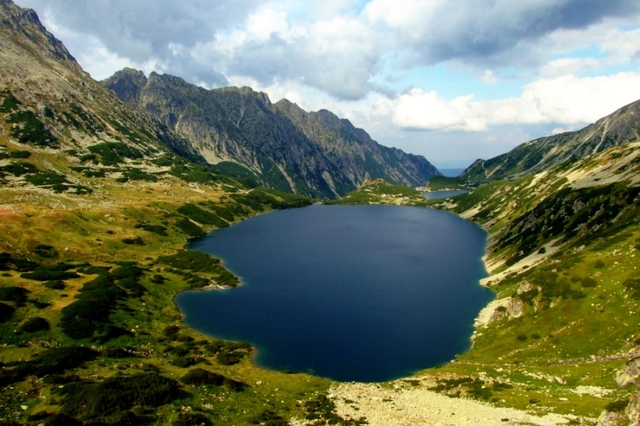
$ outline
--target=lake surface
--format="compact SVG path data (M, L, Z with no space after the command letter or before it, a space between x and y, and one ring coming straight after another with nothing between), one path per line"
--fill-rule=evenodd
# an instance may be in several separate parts
M426 199L439 199L444 198L451 197L469 192L468 190L442 190L444 191L440 191L426 192L423 194Z
M474 318L493 297L492 293L477 283L486 273L482 260L487 234L476 225L449 213L424 208L393 206L315 206L281 211L251 218L228 228L218 230L190 244L190 249L206 252L223 259L226 267L241 278L242 286L226 290L187 291L178 295L176 301L190 327L214 337L249 342L259 349L253 361L267 368L311 373L341 381L383 381L410 375L422 369L446 362L469 348Z

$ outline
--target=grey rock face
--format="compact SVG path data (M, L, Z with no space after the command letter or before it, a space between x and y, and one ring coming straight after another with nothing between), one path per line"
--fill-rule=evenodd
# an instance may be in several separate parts
M114 91L122 101L138 103L158 120L184 137L211 164L227 167L232 163L237 171L238 164L246 169L242 173L261 184L287 191L322 198L335 198L355 189L366 180L380 178L392 183L410 186L420 186L440 172L423 157L407 154L400 150L379 145L363 130L355 127L347 120L339 118L329 111L307 112L287 100L272 103L266 94L254 91L247 87L240 88L232 87L209 90L189 84L179 77L151 73L147 80L141 72L127 69L102 82L104 86Z

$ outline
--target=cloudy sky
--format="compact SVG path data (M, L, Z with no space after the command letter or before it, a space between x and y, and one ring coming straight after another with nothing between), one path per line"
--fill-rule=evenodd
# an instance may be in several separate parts
M171 74L203 87L244 86L267 92L273 102L285 97L307 110L329 109L368 131L377 142L425 156L439 168L464 167L477 158L490 158L533 138L580 128L640 98L640 2L636 0L331 0L319 1L279 0L15 0L18 5L35 9L46 27L61 39L84 68L96 79L103 79L125 67Z

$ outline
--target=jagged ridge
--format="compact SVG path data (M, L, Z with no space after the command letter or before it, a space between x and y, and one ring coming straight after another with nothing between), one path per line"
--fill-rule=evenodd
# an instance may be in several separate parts
M310 196L333 198L351 191L368 179L382 178L394 183L415 186L421 185L439 172L424 157L407 154L397 149L384 147L373 141L364 130L356 128L347 120L339 118L327 110L309 113L287 100L272 103L266 94L243 88L230 87L208 90L187 83L179 77L151 73L148 79L139 71L124 69L102 83L126 102L137 102L159 120L185 137L208 162L224 169L250 176L265 185Z
M527 142L506 153L488 160L477 160L460 176L460 180L470 183L479 183L509 178L517 178L528 174L541 172L566 161L572 161L590 154L601 152L613 147L622 145L638 140L640 125L640 101L636 101L621 108L610 115L603 118L579 131L564 133Z

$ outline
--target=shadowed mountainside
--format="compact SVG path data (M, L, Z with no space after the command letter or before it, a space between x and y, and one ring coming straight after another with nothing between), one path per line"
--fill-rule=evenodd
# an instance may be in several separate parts
M230 87L208 90L186 83L182 78L152 73L147 79L141 71L126 69L103 81L103 85L112 90L124 101L138 103L164 124L186 138L199 153L218 169L235 174L281 190L322 198L334 198L345 194L369 179L382 178L394 183L410 186L421 186L439 171L423 157L407 154L397 149L384 147L373 141L365 131L354 127L348 120L339 118L327 110L309 113L285 99L273 104L266 94L247 88Z

